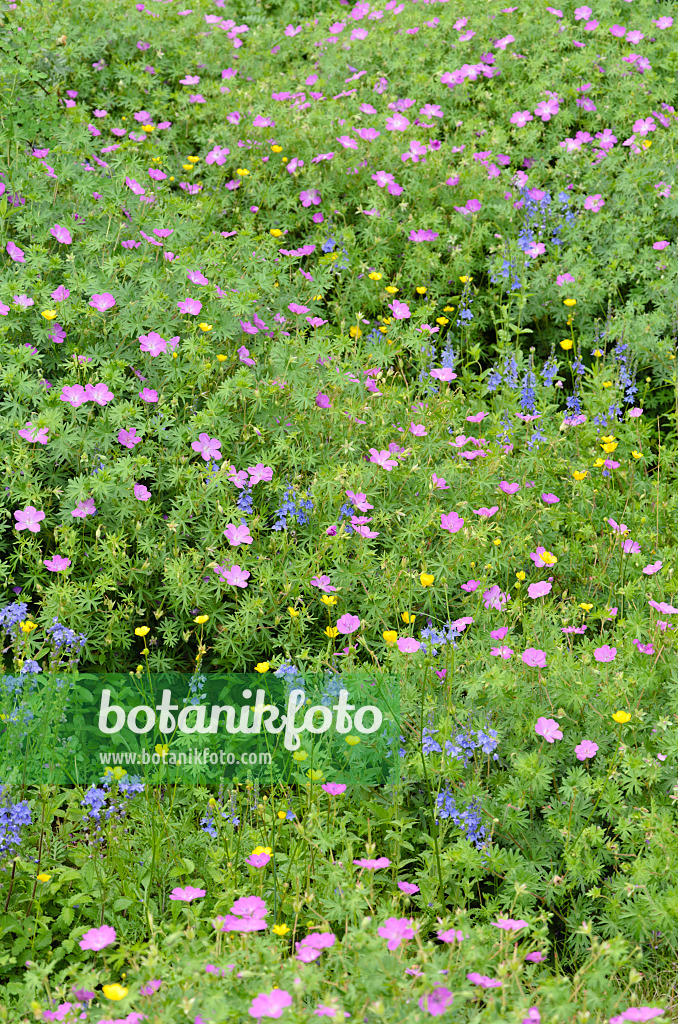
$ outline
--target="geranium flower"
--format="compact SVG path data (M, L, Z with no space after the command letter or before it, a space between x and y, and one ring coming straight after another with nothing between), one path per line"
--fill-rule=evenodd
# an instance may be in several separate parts
M216 438L210 438L209 433L201 432L197 441L192 442L191 446L193 450L199 453L205 462L213 460L218 460L223 457L220 450L221 446L221 442Z
M109 293L93 294L90 300L89 305L100 312L104 312L116 305L116 299Z
M135 499L142 501L148 501L151 497L151 493L145 486L141 484L135 483L133 489Z
M467 974L467 979L473 984L485 988L496 988L502 986L502 981L496 979L492 979L485 975L482 975L477 972L471 972Z
M56 553L52 558L43 560L43 564L52 572L58 572L63 571L72 565L71 560Z
M497 922L493 922L491 925L501 930L512 931L517 931L529 926L525 920L521 919L500 918L500 917Z
M604 645L594 650L594 657L597 662L610 662L614 660L617 653L617 649L608 645Z
M553 719L548 719L544 717L539 717L535 725L535 730L536 734L544 738L549 744L554 743L556 739L563 739L563 734L557 721Z
M188 885L184 887L175 887L170 894L169 899L173 901L191 902L193 899L204 897L206 894L206 890Z
M533 583L528 586L528 595L533 600L547 595L552 590L552 583L545 581L538 581L540 582Z
M30 505L24 509L14 511L14 517L16 520L15 529L18 531L28 530L29 532L36 533L40 531L40 522L45 519L45 513L36 509L34 506Z
M72 517L86 518L86 516L96 514L96 507L93 498L90 497L79 502L75 509L71 513Z
M71 244L72 240L72 236L68 230L56 223L50 230L50 234L61 244Z
M353 864L368 870L379 870L387 867L391 864L389 858L383 856L375 859L364 858L354 859Z
M581 761L594 757L599 748L597 744L588 740L584 740L575 747L575 753L577 758Z
M92 928L86 931L79 942L79 946L83 950L100 951L116 941L116 930L112 927L105 924L98 928Z
M525 650L522 655L522 661L530 667L537 667L542 668L546 667L546 657L544 651L530 647Z
M454 511L447 514L441 512L441 528L451 533L456 533L464 526L464 520Z
M242 544L253 544L253 539L250 533L249 525L245 523L239 525L229 524L223 532L226 538L231 546L238 546Z
M285 1009L292 1005L293 999L289 992L283 989L274 989L269 993L261 993L254 998L248 1011L251 1017L256 1018L260 1018L264 1017L278 1019L282 1016Z

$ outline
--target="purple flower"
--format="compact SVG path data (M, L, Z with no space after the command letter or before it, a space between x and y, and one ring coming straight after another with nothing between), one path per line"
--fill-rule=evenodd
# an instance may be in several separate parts
M521 919L500 918L500 917L497 922L493 922L492 926L505 931L518 931L529 926L525 920Z
M398 887L404 894L409 895L413 895L419 892L420 890L419 886L413 883L403 882L405 881L398 881Z
M627 1009L620 1014L609 1019L610 1024L625 1024L625 1022L637 1022L637 1024L643 1024L664 1014L664 1010L656 1007L640 1006L642 1007L631 1007ZM659 20L673 21L668 18Z
M39 428L33 426L32 421L28 421L25 428L18 431L19 436L32 443L39 443L45 446L48 442L48 437L49 427L43 427Z
M499 506L493 506L489 508L482 506L478 509L471 510L476 514L482 517L490 518L499 510Z
M305 190L301 191L299 196L302 206L306 208L316 205L320 205L321 201L321 197L320 193L316 188L311 190Z
M116 299L109 293L93 294L88 304L100 312L104 312L116 305Z
M439 237L439 233L435 232L430 229L420 229L418 230L412 230L409 235L409 240L416 243L426 241L432 241Z
M535 951L530 953L525 956L525 960L529 962L539 963L546 959L545 955L539 951Z
M643 568L642 572L647 575L652 575L660 570L663 564L661 560L656 561L658 562L648 564L647 566Z
M291 1006L293 1001L290 993L282 989L273 989L271 993L262 993L257 995L254 999L248 1011L253 1018L260 1018L264 1017L278 1019L282 1016L284 1011L287 1007Z
M467 979L473 984L485 988L494 988L501 987L503 983L499 980L489 978L488 976L482 975L477 972L471 972L467 974Z
M194 284L202 286L206 286L209 284L209 280L199 271L187 271L187 278Z
M641 551L640 545L636 542L630 539L628 539L623 542L622 548L624 553L629 554L639 554Z
M493 656L500 657L505 660L510 660L514 650L505 645L500 646L491 648L490 655Z
M148 501L151 497L151 493L145 486L141 484L135 483L133 487L135 499L142 501Z
M479 585L480 581L474 580L472 579L461 585L462 590L468 593L472 593L476 591Z
M131 450L135 447L136 444L141 443L142 439L141 437L136 436L136 428L133 427L129 430L121 429L118 434L118 442L123 446Z
M534 600L540 597L546 596L552 590L552 583L545 581L541 581L530 584L528 587L528 594L530 598Z
M256 361L250 357L250 352L245 346L241 346L237 351L238 356L240 362L247 365L252 366L256 365Z
M185 315L198 315L202 308L202 304L199 300L188 298L186 300L178 303L178 308L181 313Z
M59 572L65 570L72 564L70 559L63 557L56 553L52 558L43 560L43 564L52 572Z
M249 524L242 524L237 526L233 524L229 524L223 532L226 538L231 546L238 546L242 544L252 544L253 540L249 528Z
M250 572L241 568L239 565L235 564L227 571L224 566L215 567L215 571L223 581L232 586L245 589L248 585L247 581L250 577Z
M89 515L93 515L97 512L93 498L88 498L79 502L75 509L70 513L74 517L85 518Z
M70 291L62 284L57 287L51 294L51 298L55 301L59 302L68 299L70 295Z
M40 523L45 517L45 512L37 510L34 506L30 505L24 509L15 511L14 516L17 521L15 525L15 530L20 531L27 529L29 532L36 533L40 531Z
M71 244L72 240L72 236L68 230L56 223L50 230L50 234L61 244Z
M515 494L520 488L520 483L512 483L502 480L500 483L499 488L502 492L509 496Z
M542 493L541 498L546 504L552 504L559 503L560 499L555 494L549 493Z
M193 442L191 446L193 450L200 453L204 461L208 462L213 459L218 460L223 457L220 450L221 446L221 442L216 438L210 438L208 433L203 432L199 434L198 440Z
M510 599L510 595L501 591L499 585L493 585L483 593L482 598L486 609L500 610Z
M464 520L454 511L447 514L441 513L441 529L445 530L451 533L459 532L463 526Z
M326 575L319 575L314 577L310 580L310 584L326 593L332 593L337 591L337 587L331 585L330 577Z
M166 340L156 332L152 331L147 335L140 335L139 338L141 352L149 353L154 358L166 351L167 345Z
M92 928L85 932L79 943L80 948L83 950L99 951L110 945L116 941L116 932L114 928L108 925L104 925L98 928Z
M594 657L597 662L604 663L613 661L616 657L617 649L608 645L604 645L594 650Z
M575 747L575 753L577 758L581 761L594 757L599 748L597 744L588 740L584 740Z
M337 796L343 794L347 788L346 784L338 783L324 783L321 788L331 796Z
M523 111L518 111L513 114L510 119L510 123L522 128L530 121L534 119L532 114L528 109Z
M374 448L369 449L371 457L369 461L378 465L390 472L393 468L398 466L397 460L391 458L391 452L388 450L378 450Z
M397 646L400 652L406 654L412 654L417 652L421 648L421 643L413 638L407 637L403 637L397 639Z
M385 921L377 930L379 936L388 940L387 944L387 948L391 951L398 949L401 943L408 940L413 937L415 933L412 919L389 917Z
M535 730L536 734L544 738L547 742L551 744L557 739L562 739L563 735L558 722L553 719L548 719L544 717L539 717L535 725Z
M461 930L450 929L446 930L437 930L437 936L440 941L444 943L451 943L455 941L462 942L465 938Z
M396 299L388 305L393 314L394 319L401 320L410 318L411 314L409 306L405 303Z
M546 667L546 657L544 651L530 647L525 650L521 656L523 663L530 667L537 667L542 668Z
M158 393L156 390L145 387L139 393L139 397L145 402L150 404L158 402L159 398Z
M13 261L24 263L25 261L25 256L24 251L17 246L12 240L6 243L6 249L7 253Z
M184 887L175 887L170 894L169 899L175 901L191 902L194 899L204 897L206 894L206 890L188 885Z
M152 979L145 985L141 986L140 990L140 994L145 996L149 996L153 995L157 991L158 991L162 984L162 979Z
M346 635L350 635L358 629L360 628L361 622L360 617L347 613L338 618L336 625L339 633Z
M89 383L86 385L84 395L85 401L92 401L99 405L104 406L110 402L114 397L113 393L109 390L106 384L102 382L95 385Z
M329 396L323 393L318 393L316 396L316 405L318 408L327 409L331 408Z
M426 1011L433 1016L441 1016L453 1002L454 996L445 986L437 986L432 990L431 994L425 995L420 998L418 1002L420 1010Z
M375 859L364 858L354 859L353 864L368 870L377 870L387 868L391 862L387 857L383 856Z

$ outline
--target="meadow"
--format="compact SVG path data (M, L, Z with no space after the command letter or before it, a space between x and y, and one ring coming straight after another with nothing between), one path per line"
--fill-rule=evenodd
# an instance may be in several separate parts
M0 74L0 588L0 1021L233 1024L254 1020L311 1021L590 1024L678 1020L675 983L678 948L678 772L677 559L678 291L676 214L678 23L672 3L650 0L465 5L459 0L293 2L25 0L0 5ZM164 762L185 741L153 734L158 761L136 771L121 761L91 769L90 696L109 680L131 695L175 674L187 683L183 711L197 707L217 680L336 711L344 693L390 694L381 740L340 717L317 739L310 727L274 758L175 779ZM58 755L75 766L69 784L47 770Z

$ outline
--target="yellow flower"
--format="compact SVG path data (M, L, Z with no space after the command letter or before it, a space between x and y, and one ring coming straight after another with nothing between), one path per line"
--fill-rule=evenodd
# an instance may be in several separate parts
M467 275L463 275L465 276L460 276L459 280L464 284L470 281L472 281L472 277Z
M337 604L338 599L336 595L323 595L321 598L322 603L323 603L327 606L333 606Z
M577 300L575 299L568 298L563 300L564 304L569 307L575 306L577 304Z
M271 148L272 152L277 153L283 152L282 151L282 147L279 145L275 144L271 146Z
M556 564L558 560L556 556L550 552L546 551L540 556L545 565L549 565L550 566Z
M141 126L143 131L149 133L155 130L155 126L151 125L144 125L142 126Z
M573 341L570 339L565 339L560 342L560 347L565 351L570 351L573 347Z
M265 847L258 845L252 851L252 855L258 855L264 853L271 855L273 849L269 847Z
M612 386L612 381L604 381L603 380L602 385L604 388L608 388Z
M156 754L161 757L166 756L169 752L169 744L156 744L154 749Z
M44 310L41 315L48 321L52 320L56 317L57 313L55 310Z
M579 606L583 611L588 612L593 608L593 605L589 603L580 603Z
M601 438L602 443L609 443L615 440L615 436L613 435L603 435Z
M322 297L323 298L321 294L317 294L313 296L312 295L312 300L315 301L322 301Z
M396 287L391 285L385 287L385 289L387 293L391 294L395 294L400 290Z
M312 781L319 781L323 779L324 775L322 771L318 770L308 769L310 770L306 773L308 778Z
M372 272L368 275L369 279L370 279L374 281L378 281L382 279L382 274L377 272Z
M114 984L103 985L103 992L106 998L113 1001L118 1001L124 999L128 993L129 989L116 983Z
M605 453L610 454L615 451L618 446L618 442L614 441L600 445Z
M37 628L37 624L32 622L31 620L27 620L20 623L20 627L23 633L28 634Z
M327 626L324 631L325 634L328 638L333 639L338 635L338 631L337 627Z
M447 305L449 306L444 307L443 312L453 312L455 308L456 307L451 306Z
M304 750L300 750L294 752L292 756L294 760L300 762L304 760L308 757L308 753Z
M415 289L417 293L418 294L422 295L426 294L427 290L427 288L423 286L420 286Z
M189 171L193 169L193 166L190 164L183 164L182 167L184 170Z
M220 362L226 361L227 357L227 355L223 354L217 354L216 359Z
M205 623L209 620L209 615L203 614L195 617L193 621L197 624L201 625Z
M449 323L449 318L442 316L437 318L436 319L436 323L443 326Z
M520 571L516 573L516 578L521 581L524 581L526 578L526 574L524 571Z
M213 329L213 325L205 323L206 322L202 322L198 324L200 328L203 332L207 332Z
M593 355L598 358L602 357L603 353L600 349L596 349L595 351L594 349Z
M249 169L239 168L235 170L237 174L242 177L248 176L250 172L249 173Z
M631 716L628 712L624 711L618 711L612 715L613 720L619 724L625 724L629 722L631 718Z
M349 334L351 338L356 338L362 336L362 332L359 326L352 326L349 330Z
M291 618L293 619L299 616L300 612L296 609L290 606L288 608L288 612Z
M501 542L502 541L498 538L495 538L493 541L494 546L500 546Z
M605 464L603 458L599 458L594 461L594 466L598 468L602 467Z
M402 611L401 616L402 620L407 624L414 622L416 615L415 613L403 612Z
M645 139L641 141L642 148L646 149L650 148L652 144L652 140Z
M150 628L147 626L143 626L135 628L135 635L142 637L144 637L150 632Z
M346 743L350 746L355 746L361 742L360 737L353 735L349 735L345 737Z
M272 927L272 931L277 935L281 937L289 933L290 929L286 924L282 923L283 924L277 924ZM285 816L284 812L281 812L284 818Z
M255 671L261 674L264 674L269 671L270 667L270 663L267 661L259 663L255 666Z
M127 771L119 766L112 768L109 766L104 770L104 775L111 775L118 781L127 774Z
M270 229L270 234L275 238L281 237L283 233L281 229L273 228L275 229Z
M174 176L170 176L169 179L169 181L173 181L175 180Z
M41 873L37 875L37 880L43 883L49 882L48 881L53 877L49 874Z
M584 479L588 475L587 471L573 471L573 477L576 481L580 481Z
M393 644L397 642L398 636L397 632L394 630L388 630L383 632L383 637L386 643Z
M277 812L277 815L280 820L284 820L286 817L286 812L281 810Z
M643 453L635 450L633 450L631 454L634 459L639 459L643 457Z
M196 163L200 161L200 158L196 156L187 156L187 161L192 164L198 164Z
M419 577L420 578L420 582L423 587L431 586L434 582L434 576L428 573L422 572Z

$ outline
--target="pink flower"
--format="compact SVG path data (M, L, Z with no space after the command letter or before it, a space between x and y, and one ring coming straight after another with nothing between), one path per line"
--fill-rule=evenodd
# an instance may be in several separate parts
M476 424L481 422L488 415L485 411L481 411L475 414L470 414L466 416L466 421Z
M116 299L109 293L93 294L88 304L100 312L104 312L116 305Z
M346 784L338 783L324 783L321 788L331 796L335 796L342 795L345 791L347 787Z
M300 942L296 942L297 954L296 959L304 963L310 963L319 958L323 949L329 948L334 945L336 938L335 933L312 933L308 935Z
M72 236L68 230L56 223L50 230L50 234L61 244L71 244L72 240Z
M599 748L597 744L588 740L584 740L575 747L575 753L577 758L581 761L594 757Z
M520 483L510 483L505 481L501 481L499 487L502 492L510 496L516 493L520 488Z
M653 243L653 250L662 250L669 246L670 243L666 240L661 240Z
M642 1024L664 1014L664 1010L656 1007L640 1006L642 1007L631 1007L627 1009L620 1014L609 1019L609 1024L625 1024L625 1022L638 1022ZM659 20L672 21L671 18L659 19Z
M501 591L499 585L493 585L484 592L482 596L485 609L500 610L510 599L510 595Z
M397 460L390 458L391 453L387 450L378 450L374 448L369 449L371 455L370 462L379 465L387 471L391 471L393 468L398 466Z
M397 639L397 647L401 653L410 654L416 653L421 648L421 643L413 638L407 637L403 637Z
M545 547L538 547L536 551L531 553L529 557L533 560L534 563L537 568L541 568L550 563L543 561L542 556L547 554Z
M310 584L326 593L332 593L337 591L337 587L331 585L330 577L326 575L319 575L314 577L310 580Z
M141 484L135 483L133 488L134 494L136 500L144 501L148 501L151 497L151 493L145 486Z
M420 229L418 230L412 230L409 235L409 240L417 243L425 241L433 241L440 235L430 229Z
M663 563L660 559L657 562L649 564L643 568L642 572L647 575L652 575L661 569Z
M326 409L331 408L330 397L323 393L318 393L316 396L316 407Z
M237 526L233 524L229 524L223 532L228 541L231 546L238 546L242 544L249 544L253 543L253 538L251 537L248 524L242 524Z
M114 396L105 383L101 383L94 385L88 383L85 388L84 401L92 401L101 406L104 406L113 400Z
M521 128L526 126L525 125L530 121L534 119L532 113L528 110L515 112L511 117L509 122Z
M427 432L423 424L416 424L412 421L409 428L409 432L416 436L427 436Z
M539 581L528 585L528 594L530 598L534 600L540 597L546 596L552 590L552 583L545 581Z
M136 435L136 428L132 426L131 430L121 429L118 434L118 442L123 446L131 450L135 447L136 444L141 443L142 439Z
M545 955L539 951L535 951L530 953L525 956L525 960L529 962L539 963L546 959Z
M641 552L640 545L636 542L630 539L628 539L623 542L622 547L624 553L629 554L637 554Z
M260 1018L264 1017L278 1019L282 1016L285 1009L292 1005L293 1000L291 995L286 990L280 989L273 989L271 993L261 993L255 997L248 1011L253 1018Z
M293 313L300 315L308 313L310 308L293 302L288 305L288 309Z
M594 650L594 657L597 662L604 663L613 661L616 657L617 649L608 645L604 645Z
M450 368L438 368L432 370L429 375L433 378L445 382L449 382L457 378L457 375L453 373Z
M552 504L559 503L560 499L554 494L550 493L542 493L541 498L546 504Z
M191 446L194 451L199 452L204 461L208 462L213 459L218 460L223 457L220 450L221 446L221 442L216 438L210 438L208 433L203 432L199 434L198 440L193 442Z
M162 979L152 979L145 985L141 986L140 991L140 995L148 996L153 995L157 991L158 991L162 984Z
M235 564L228 570L223 566L217 566L214 570L219 576L222 581L227 583L232 586L243 588L247 587L247 581L250 577L250 572L241 568L239 565Z
M389 306L393 314L394 319L401 320L410 318L411 314L408 304L395 299Z
M489 508L482 506L478 509L471 510L476 514L482 517L488 518L492 517L499 509L499 506L493 506Z
M97 512L93 498L88 498L79 502L75 509L70 513L74 517L85 518L89 515L93 515Z
M398 888L405 894L410 896L415 894L419 892L420 890L419 886L413 883L403 882L405 881L398 881Z
M451 533L459 532L464 524L464 520L454 511L447 514L441 513L441 528Z
M678 614L678 609L665 602L657 602L651 599L647 601L651 607L662 614Z
M544 738L550 745L557 739L562 739L563 735L558 722L553 719L548 719L544 717L539 717L535 725L535 730L536 734Z
M500 646L491 648L490 653L491 656L500 657L505 660L510 660L514 650L505 645Z
M375 859L364 858L354 859L353 864L368 870L377 870L387 868L391 862L387 857L383 856Z
M432 475L432 487L435 489L449 489L449 486L444 478L439 478L434 472Z
M150 404L158 402L159 398L157 390L146 388L139 392L139 397L145 402Z
M168 898L173 901L177 901L190 902L194 899L204 897L206 894L206 890L188 885L184 887L175 887Z
M80 948L84 950L99 951L110 945L116 941L116 932L114 928L108 925L104 925L98 928L92 928L85 932L79 943Z
M438 986L433 989L431 993L423 996L418 1000L419 1009L433 1016L439 1016L443 1015L454 1000L454 995L445 986Z
M265 852L255 854L251 854L245 861L248 865L258 869L265 867L271 861L271 856Z
M544 651L530 647L525 650L522 655L522 662L530 667L537 667L542 668L546 667L546 657Z
M198 315L202 308L202 302L199 300L188 298L177 304L180 312L185 315Z
M605 205L605 201L602 198L601 194L596 194L591 196L587 196L584 202L584 209L590 210L593 212L597 212Z
M28 421L25 428L18 431L19 436L32 443L38 443L44 445L48 444L48 437L49 427L43 427L39 428L32 425L32 421Z
M501 987L503 983L499 980L489 978L488 976L482 975L477 972L471 972L467 974L467 978L472 984L477 985L483 988L494 988Z
M34 506L30 505L24 509L15 511L14 516L17 521L15 525L15 530L20 531L27 529L29 532L36 533L40 531L40 523L45 517L45 512L37 510Z
M472 593L476 591L479 585L480 581L475 580L471 579L465 583L461 584L461 589L468 593Z
M540 117L544 123L546 122L559 113L559 102L557 98L550 97L548 100L540 102L535 109L535 116Z
M497 922L493 922L492 926L505 931L517 931L529 926L525 920L519 919L502 918L500 917Z
M438 930L437 935L438 939L443 942L448 944L457 941L461 942L466 938L461 930L450 929L446 930Z
M336 626L340 634L345 635L350 635L358 629L360 628L361 622L360 617L346 613L337 620Z
M43 560L43 564L52 572L59 572L65 570L72 564L70 559L63 557L56 553L52 558Z
M70 297L70 291L63 285L59 285L51 294L51 298L56 302L63 301Z

